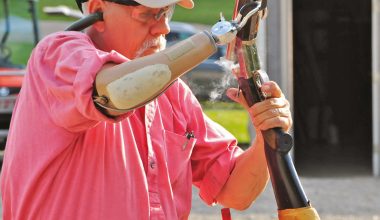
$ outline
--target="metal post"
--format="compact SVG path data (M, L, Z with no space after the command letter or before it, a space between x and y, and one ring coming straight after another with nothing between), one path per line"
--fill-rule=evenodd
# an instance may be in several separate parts
M0 49L3 49L3 46L5 46L5 44L8 38L10 31L10 24L9 11L9 7L8 0L3 0L4 11L5 23L5 31L1 40L0 45Z
M372 0L372 94L373 130L373 175L380 178L380 100L380 40L380 0Z
M37 44L39 41L40 37L40 33L38 24L38 20L37 9L36 5L38 1L39 0L28 0L30 6L29 11L31 14L33 27L34 39L35 44Z
M268 2L267 34L267 67L268 67L267 71L270 75L272 80L276 81L280 86L290 102L292 103L293 99L293 40L292 9L292 0L272 0Z
M267 69L268 74L272 80L277 82L285 95L291 104L292 106L293 100L293 44L292 5L292 0L270 0L268 3L268 16L266 20L266 26L267 30L266 34L267 44ZM294 155L292 150L290 155ZM292 111L294 109L291 105ZM293 149L296 149L296 145Z

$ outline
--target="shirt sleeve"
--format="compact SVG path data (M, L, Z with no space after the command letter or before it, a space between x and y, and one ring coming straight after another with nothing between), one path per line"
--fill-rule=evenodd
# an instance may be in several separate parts
M237 145L237 140L233 135L221 126L207 117L203 112L200 104L187 86L181 81L179 81L178 86L179 93L182 111L184 114L188 123L188 130L194 131L194 135L197 140L191 156L192 169L193 175L193 184L200 189L200 197L209 205L216 203L216 197L228 179L234 167L237 156L243 152Z
M106 62L121 63L129 60L115 51L105 52L97 49L87 35L79 32L60 32L47 37L41 41L33 52L28 65L29 72L33 72L35 81L39 81L40 91L46 95L47 105L49 115L54 123L72 132L77 132L82 131L96 125L100 121L107 121L111 122L119 121L127 115L116 118L110 118L98 111L92 99L93 91L93 86L96 75Z

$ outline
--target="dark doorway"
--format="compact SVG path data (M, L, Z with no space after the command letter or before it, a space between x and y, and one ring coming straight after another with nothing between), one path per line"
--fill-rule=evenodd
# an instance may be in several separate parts
M360 175L371 174L372 150L372 121L371 62L371 0L364 0L359 2L352 0L293 0L294 41L294 93L295 161L298 172L302 175L338 176L355 174Z

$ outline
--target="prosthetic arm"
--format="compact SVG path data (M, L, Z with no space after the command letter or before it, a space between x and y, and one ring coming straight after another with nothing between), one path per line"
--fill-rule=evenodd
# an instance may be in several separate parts
M199 64L206 59L216 51L216 44L214 38L208 32L201 32L183 41L176 44L169 48L154 54L132 60L112 67L105 71L100 72L96 78L96 87L97 95L94 100L100 106L113 112L125 112L146 104L158 96L164 91L179 77Z
M176 79L196 66L216 52L217 45L223 45L229 43L235 38L237 31L235 30L230 31L229 22L226 22L216 28L214 28L211 33L204 31L197 34L164 50L154 54L139 58L117 65L111 65L98 73L95 83L95 89L94 102L106 110L112 115L118 115L142 106L146 104L164 92ZM80 31L103 19L102 12L97 12L82 18L68 27L66 30L71 31Z

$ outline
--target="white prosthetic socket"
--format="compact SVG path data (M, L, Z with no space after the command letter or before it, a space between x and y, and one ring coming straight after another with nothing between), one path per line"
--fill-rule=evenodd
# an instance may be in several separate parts
M212 36L207 32L201 32L164 50L154 54L139 58L117 65L111 67L102 71L97 75L95 84L97 95L94 96L94 102L108 111L111 115L115 115L123 113L142 106L146 104L164 92L176 79L196 66L206 59L216 51L216 44Z

